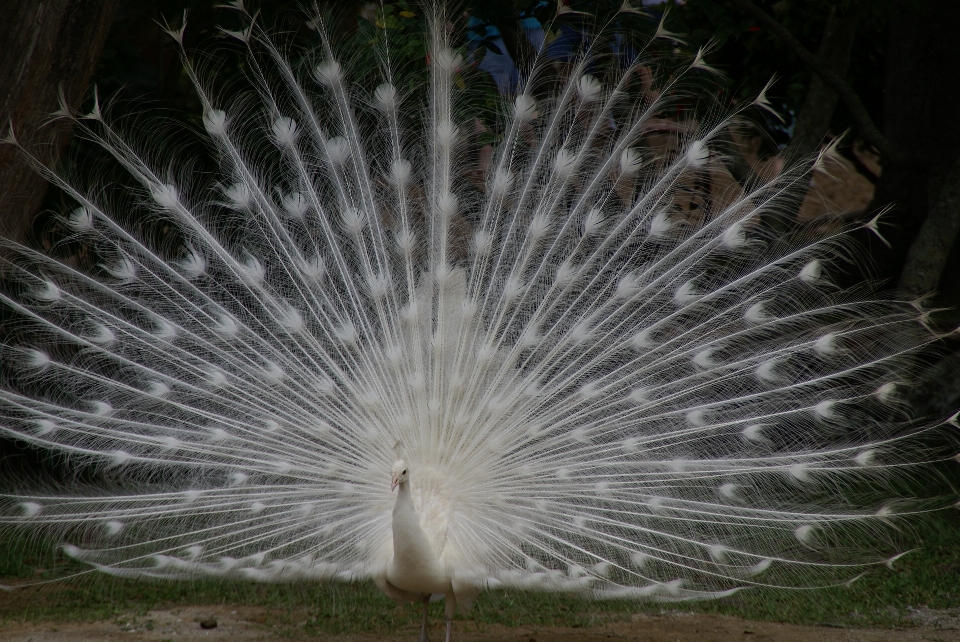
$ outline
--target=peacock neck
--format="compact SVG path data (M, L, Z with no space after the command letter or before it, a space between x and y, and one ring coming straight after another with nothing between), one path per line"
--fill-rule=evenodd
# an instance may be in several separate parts
M431 541L420 522L420 517L415 508L409 484L405 482L398 485L399 490L393 512L392 526L393 544L393 554L386 566L386 579L393 585L403 590L421 594L443 594L451 591L450 577L440 562L440 552Z
M394 514L400 509L404 509L412 511L415 513L415 509L413 505L411 491L410 493L409 481L405 481L398 484L398 494L394 509Z

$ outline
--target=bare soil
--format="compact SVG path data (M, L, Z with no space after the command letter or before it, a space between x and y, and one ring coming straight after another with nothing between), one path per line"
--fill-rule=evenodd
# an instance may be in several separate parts
M667 613L658 616L636 615L627 621L609 622L582 628L542 627L509 627L480 625L470 621L455 621L454 638L455 642L606 642L620 640L636 640L646 642L714 642L775 640L785 642L851 642L960 641L960 609L937 611L923 609L910 612L909 617L913 627L900 629L870 629L753 622L726 616L677 613ZM252 641L327 640L343 642L411 642L417 639L417 630L401 630L389 635L357 635L329 636L310 634L294 623L271 624L272 614L266 609L250 607L199 606L166 611L152 611L144 615L91 623L10 623L0 626L0 640L7 642L87 642L113 640L163 642L214 641L245 642ZM434 621L430 636L434 641L443 639L442 624Z

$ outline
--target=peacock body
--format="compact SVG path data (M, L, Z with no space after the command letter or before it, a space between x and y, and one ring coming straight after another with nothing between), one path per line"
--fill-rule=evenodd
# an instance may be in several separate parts
M735 118L694 117L684 110L708 69L700 56L653 82L644 47L610 56L598 41L587 44L560 69L544 52L497 114L499 129L493 143L478 143L479 125L460 111L469 63L442 28L431 29L429 81L406 84L381 47L381 78L358 78L325 35L298 63L251 22L233 37L248 50L250 93L223 105L187 61L203 109L203 137L218 162L215 173L191 172L188 160L137 149L96 107L75 125L122 166L131 179L121 189L77 183L23 151L74 203L62 220L98 259L86 268L4 241L2 305L18 325L4 344L0 431L98 473L100 482L3 496L2 523L49 533L68 555L115 576L153 578L221 577L265 581L373 579L396 600L446 593L466 605L480 589L503 586L668 600L722 596L748 586L821 586L843 581L893 556L882 537L898 507L891 481L919 460L911 441L922 428L909 420L896 392L909 378L910 354L930 340L917 310L903 303L844 291L830 283L831 269L847 255L842 235L781 237L767 221L792 215L817 159L765 182L715 189Z

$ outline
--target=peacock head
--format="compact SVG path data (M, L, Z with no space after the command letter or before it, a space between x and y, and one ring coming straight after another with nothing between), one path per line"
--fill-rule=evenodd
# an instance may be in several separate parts
M397 486L408 481L408 468L406 464L403 460L397 460L393 465L391 471L392 480L391 485L391 491L397 488Z

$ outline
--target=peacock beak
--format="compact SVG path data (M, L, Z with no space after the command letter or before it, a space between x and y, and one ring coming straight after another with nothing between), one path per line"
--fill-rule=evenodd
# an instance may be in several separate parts
M391 486L391 492L393 492L399 484L399 479L396 477L392 477Z

